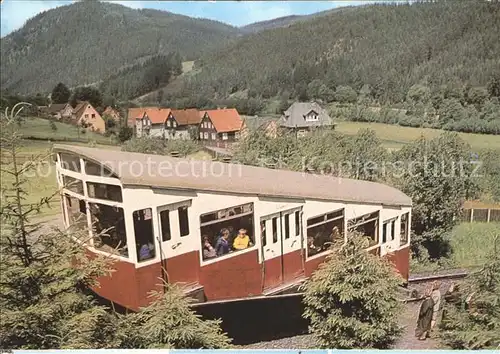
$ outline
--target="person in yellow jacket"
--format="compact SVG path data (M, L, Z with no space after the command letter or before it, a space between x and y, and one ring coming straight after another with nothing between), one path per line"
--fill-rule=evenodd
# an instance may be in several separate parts
M234 240L233 244L233 248L236 250L242 250L247 248L253 246L252 242L247 234L247 230L245 229L240 229L238 234Z

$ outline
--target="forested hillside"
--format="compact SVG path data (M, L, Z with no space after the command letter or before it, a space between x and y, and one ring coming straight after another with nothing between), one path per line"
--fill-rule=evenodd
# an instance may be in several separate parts
M287 16L278 18L254 23L244 26L239 28L245 33L256 33L261 31L289 25L303 18L304 16L294 15Z
M499 2L475 1L439 1L399 5L383 4L355 8L314 17L306 21L299 21L287 27L273 29L246 36L221 50L214 51L196 62L196 67L201 69L201 73L192 77L183 95L193 92L203 92L223 97L247 89L250 96L268 98L284 94L292 98L311 98L307 86L312 82L323 90L324 96L332 95L338 86L349 87L358 92L363 88L365 93L380 103L392 103L405 101L409 88L416 84L423 84L433 90L441 85L462 86L485 86L495 72L500 70L500 6Z
M94 83L111 74L115 74L122 67L136 64L141 59L175 52L180 54L183 60L192 60L199 57L204 51L213 49L223 45L241 32L237 28L215 21L193 18L156 10L135 10L117 4L103 3L92 0L86 0L44 12L29 20L24 27L1 39L1 87L12 92L31 93L42 91L50 91L57 82L63 82L70 86Z

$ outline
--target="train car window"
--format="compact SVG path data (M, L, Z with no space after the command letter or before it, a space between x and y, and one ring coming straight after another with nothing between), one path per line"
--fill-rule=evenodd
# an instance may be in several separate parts
M91 217L93 227L92 227L94 239L94 247L102 251L113 254L117 254L124 257L128 257L128 251L124 213L123 208L96 203L89 203L89 206Z
M310 257L328 250L333 243L339 240L343 240L344 234L344 209L316 216L307 220L307 256Z
M138 262L142 262L151 259L155 258L155 253L154 234L152 216L152 208L145 208L147 209L138 210L133 212L134 227L135 239L137 255Z
M261 221L260 225L261 231L261 235L262 245L264 248L267 244L266 229L266 221L264 220L265 221Z
M96 176L106 177L113 178L117 178L117 176L107 168L103 165L99 164L86 160L84 160L85 172L86 174Z
M83 196L84 193L83 188L83 184L82 180L71 177L66 175L62 175L64 188L79 194Z
M389 223L384 223L383 226L382 243L386 243L387 241L387 230Z
M188 207L183 206L178 208L179 224L180 232L180 236L183 237L189 235L189 224L188 211Z
M160 228L163 242L171 240L170 220L169 211L170 210L164 210L159 213L160 217Z
M394 241L395 239L395 230L396 220L393 220L391 223L391 241Z
M254 235L253 216L253 203L249 203L207 213L200 216L201 245L202 259L207 260L222 257L231 253L236 252L253 247L255 243ZM265 237L265 224L261 223L261 237Z
M278 240L277 227L277 217L273 217L275 218L272 218L272 223L273 241L273 245L275 242L276 244Z
M85 204L85 201L65 194L66 204L66 213L62 213L68 215L67 223L71 226L79 230L82 230L88 227L87 216L87 212Z
M101 183L91 182L87 182L88 196L91 198L107 200L119 202L122 202L122 194L121 187L117 185L113 185Z
M295 234L296 236L300 236L301 220L300 215L300 211L296 211L295 214Z
M409 213L407 213L401 216L400 231L400 244L401 246L406 244L408 241L409 225L408 221L409 217Z
M369 238L369 247L378 244L379 238L378 224L379 218L379 211L373 213L364 215L358 218L350 220L349 219L348 228L349 231L355 231L360 233L365 236Z
M61 153L59 154L60 160L60 164L62 168L68 170L76 172L81 172L80 158L76 155L65 153Z
M285 239L289 239L290 237L290 222L289 217L290 219L290 214L286 214L284 215L285 231Z

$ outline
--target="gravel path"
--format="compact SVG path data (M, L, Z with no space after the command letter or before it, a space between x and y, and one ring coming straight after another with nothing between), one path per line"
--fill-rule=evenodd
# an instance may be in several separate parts
M431 338L424 341L418 340L414 335L417 315L419 310L420 302L415 302L413 303L405 304L405 310L401 318L401 325L404 326L404 335L394 344L394 349L417 349L421 350L428 349L435 349L439 348L439 342L435 339L435 335L431 335ZM271 341L255 343L239 347L243 349L312 349L316 347L315 342L312 336L308 334L280 339Z

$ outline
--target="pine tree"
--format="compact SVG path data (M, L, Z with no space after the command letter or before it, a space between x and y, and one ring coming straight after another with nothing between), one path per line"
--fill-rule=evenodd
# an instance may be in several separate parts
M310 320L309 328L321 348L349 349L354 348L386 348L402 333L397 321L401 305L397 297L398 290L401 280L389 262L367 252L368 241L358 233L350 233L346 245L335 245L332 253L320 267L304 285L304 299L305 309L303 317Z
M153 292L149 295L155 300L147 307L136 313L130 314L122 318L122 323L120 327L120 337L122 341L122 348L129 348L148 349L159 348L182 349L221 349L230 347L230 340L220 328L220 320L203 320L189 307L190 301L177 286L165 283L165 293Z
M444 343L454 349L476 350L481 349L500 349L500 268L499 241L497 237L493 253L482 269L470 275L463 287L460 291L461 295L458 303L445 303L446 316L440 324L440 337Z
M51 97L52 103L58 104L67 103L68 103L69 100L71 95L71 92L67 86L62 83L58 83L54 88L52 92Z
M81 245L71 239L69 235L80 238L83 242L89 233L79 230L70 230L66 233L56 229L48 231L41 230L42 225L31 220L44 205L48 205L52 197L42 198L39 202L29 203L26 199L28 188L27 172L36 171L37 166L48 158L51 154L33 156L20 167L18 151L22 141L15 119L26 103L18 103L1 118L1 137L2 159L9 159L2 161L2 179L7 178L12 179L11 183L3 181L2 200L0 211L2 227L0 235L0 253L2 257L0 268L0 305L2 320L0 328L0 347L17 349L82 348L111 347L115 344L113 337L115 322L110 314L94 303L84 290L97 284L95 279L107 273L107 260L100 256L91 259L87 258Z

